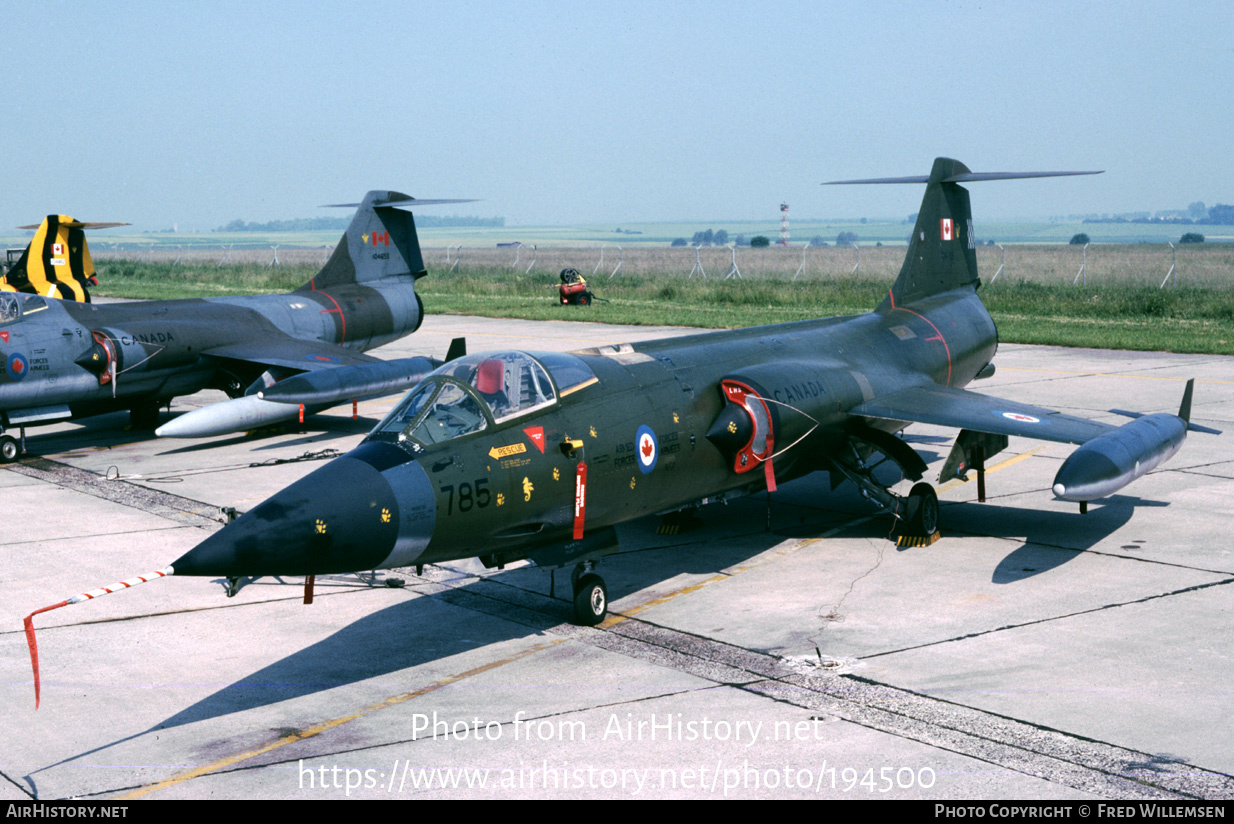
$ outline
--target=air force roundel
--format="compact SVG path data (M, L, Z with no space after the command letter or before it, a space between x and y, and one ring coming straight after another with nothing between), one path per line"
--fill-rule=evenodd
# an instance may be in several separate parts
M650 474L655 467L658 460L658 443L654 432L647 425L641 425L638 430L636 438L636 453L639 467L643 474Z
M1020 413L1012 412L1002 412L1002 417L1018 422L1034 424L1041 423L1040 419L1036 417Z
M8 359L6 365L6 370L9 378L15 381L19 381L25 378L29 370L29 366L25 357L20 353L14 353Z

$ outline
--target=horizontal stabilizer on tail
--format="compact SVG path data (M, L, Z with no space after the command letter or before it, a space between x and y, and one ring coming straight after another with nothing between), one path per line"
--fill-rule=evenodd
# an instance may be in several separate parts
M975 290L980 284L977 271L975 234L968 191L957 184L963 182L1101 174L1099 171L1005 172L974 173L962 163L950 158L935 158L931 173L927 176L917 176L830 181L822 185L905 183L927 183L926 190L901 271L887 298L878 308L877 312L884 313L942 293L964 288Z
M1020 172L958 173L940 180L941 183L953 183L998 180L1022 179L1102 174L1104 170L1099 171L1068 171ZM830 181L825 182L821 185L913 183L931 183L931 176L909 176L904 177Z
M339 243L321 271L301 290L314 291L352 284L362 284L410 276L417 279L427 273L423 260L413 217L408 210L419 206L471 202L472 200L443 199L421 200L397 191L373 190L360 203L330 204L326 207L357 208L356 213Z

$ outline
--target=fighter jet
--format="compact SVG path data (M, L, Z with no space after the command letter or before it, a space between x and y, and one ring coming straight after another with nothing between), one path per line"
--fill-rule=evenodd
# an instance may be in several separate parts
M902 270L878 308L864 315L796 322L564 353L507 350L450 359L411 390L360 445L263 502L158 572L126 583L166 576L306 576L306 601L315 575L423 565L477 556L490 569L526 559L549 569L572 567L574 620L593 626L608 614L607 588L594 565L618 547L615 526L638 517L694 510L714 501L760 492L817 470L828 471L833 487L848 480L895 521L899 544L928 545L940 537L938 496L923 478L927 464L899 434L913 421L960 429L939 481L975 470L983 487L985 462L1006 447L1010 435L1081 445L1059 469L1052 491L1063 500L1086 502L1112 493L1176 453L1190 428L1190 383L1178 414L1146 414L1118 427L965 390L964 385L993 373L998 333L980 298L969 197L960 182L1083 173L973 173L957 160L938 158L929 176L852 182L925 182L927 188ZM886 459L917 484L903 497L882 481L875 466ZM100 589L49 608L97 596ZM33 627L26 619L33 654Z
M359 208L340 242L318 275L291 294L97 304L88 302L86 273L80 264L62 277L48 277L38 255L26 254L0 287L0 338L0 460L7 463L21 457L27 427L128 408L135 427L154 428L162 405L205 388L222 389L231 399L174 418L157 431L164 437L200 437L247 429L286 420L342 402L406 389L441 362L413 357L390 364L362 352L416 331L424 310L413 284L426 272L409 207L459 201L417 200L399 192L371 191L359 204L336 204ZM282 379L301 375L305 398L286 396L278 403L256 395ZM60 252L73 263L89 262L84 241ZM55 299L42 284L87 301L80 303ZM20 443L4 430L19 429ZM43 246L58 244L52 233Z

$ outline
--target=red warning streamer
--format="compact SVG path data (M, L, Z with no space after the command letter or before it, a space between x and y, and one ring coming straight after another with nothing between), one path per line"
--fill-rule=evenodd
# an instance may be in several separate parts
M580 462L577 467L576 474L576 481L574 511L573 536L574 540L579 540L583 537L586 499L586 485L587 467L584 462Z
M40 675L36 637L32 619L36 615L66 606L89 600L159 578L166 577L174 573L173 567L169 566L163 569L144 576L139 576L73 596L59 603L36 610L24 619L24 627L31 658L36 698L36 711L40 702Z

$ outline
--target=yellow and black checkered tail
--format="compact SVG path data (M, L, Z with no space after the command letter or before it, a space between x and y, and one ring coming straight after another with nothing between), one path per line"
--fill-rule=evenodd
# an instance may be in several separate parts
M84 229L126 225L115 223L84 223L65 215L49 215L36 227L20 227L36 229L34 237L12 269L0 278L0 291L16 291L81 302L90 302L88 286L96 283L95 270L85 238Z

